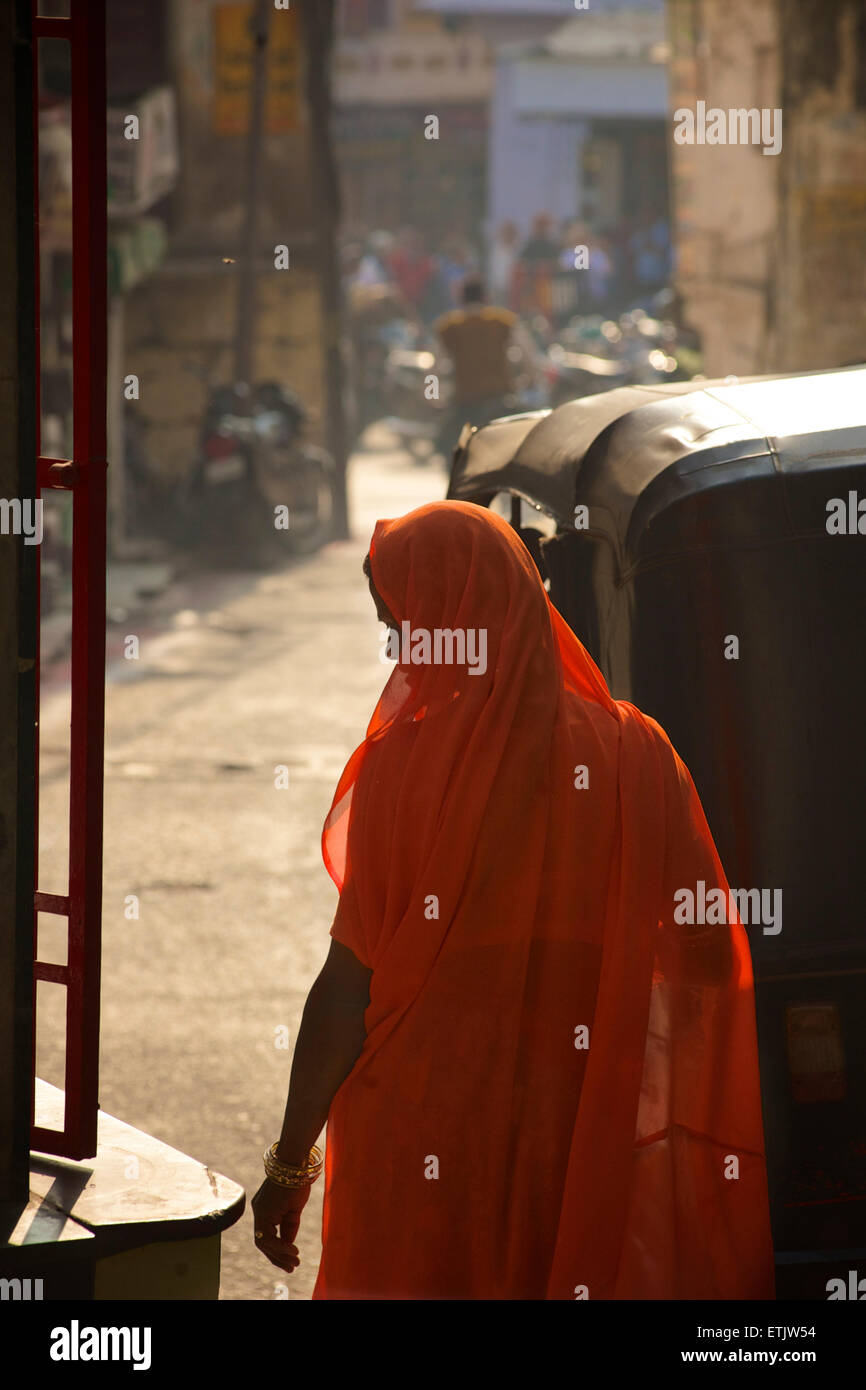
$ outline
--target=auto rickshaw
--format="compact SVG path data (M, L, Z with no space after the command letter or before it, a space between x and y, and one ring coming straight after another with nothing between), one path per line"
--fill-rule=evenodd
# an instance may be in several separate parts
M692 772L731 886L780 891L778 915L747 927L753 961L778 1298L866 1297L866 638L866 366L807 374L619 389L463 432L455 452L447 496L489 505L511 497L511 515L547 581L552 600L597 661L615 697L629 700L659 721ZM541 524L521 526L527 502Z

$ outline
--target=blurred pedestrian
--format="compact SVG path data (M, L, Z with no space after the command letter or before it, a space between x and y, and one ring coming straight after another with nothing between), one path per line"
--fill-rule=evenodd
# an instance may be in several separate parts
M555 236L553 220L548 213L540 213L534 217L530 236L520 250L520 260L525 263L555 263L559 257L560 245Z
M637 293L642 296L663 286L666 282L669 269L669 240L667 223L664 218L655 217L646 210L642 215L637 229L632 236L629 245L632 258L633 276Z
M394 236L389 232L381 230L370 234L364 251L354 276L354 283L361 286L388 285L392 278L389 266L389 260L394 248Z
M428 301L437 273L437 266L433 256L428 252L423 234L414 227L404 227L398 235L396 244L389 258L389 269L402 295L425 320L428 316Z
M516 315L508 309L487 303L484 283L479 275L471 275L461 285L461 307L437 319L434 328L444 351L453 366L453 405L445 415L437 444L438 451L448 457L465 422L479 426L506 412L511 394L514 390L518 357L534 354Z
M519 231L514 221L504 221L497 230L491 245L488 260L488 281L492 298L509 308L513 308L514 273L518 257Z
M437 258L440 274L447 296L448 306L454 306L460 302L460 289L467 277L477 268L468 242L465 237L455 233L450 235L443 241L441 250Z
M553 219L547 213L539 213L533 220L531 234L520 251L515 272L515 305L519 313L527 317L537 314L552 318L554 310L552 287L552 279L558 265L561 247L554 234Z
M614 273L614 264L607 239L599 234L590 237L587 273L588 307L591 313L605 313L609 311L611 303Z

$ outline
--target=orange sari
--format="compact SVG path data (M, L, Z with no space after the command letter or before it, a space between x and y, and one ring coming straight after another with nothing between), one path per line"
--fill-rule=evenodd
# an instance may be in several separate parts
M322 834L325 865L342 893L331 933L372 970L366 1041L358 1061L334 1098L328 1119L322 1257L315 1299L767 1299L774 1291L750 953L742 925L678 927L673 916L678 887L728 887L691 778L660 727L629 704L612 699L597 666L551 604L526 548L503 520L475 505L444 501L376 525L370 549L373 579L392 614L413 629L486 630L486 668L399 660L339 784Z

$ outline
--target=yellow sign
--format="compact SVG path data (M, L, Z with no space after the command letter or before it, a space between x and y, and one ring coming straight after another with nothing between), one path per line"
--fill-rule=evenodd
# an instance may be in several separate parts
M254 7L252 0L220 4L214 8L214 77L213 128L217 134L245 134L249 128L254 48L252 30ZM297 10L281 10L271 12L268 38L265 128L268 134L296 130L299 123L300 39Z

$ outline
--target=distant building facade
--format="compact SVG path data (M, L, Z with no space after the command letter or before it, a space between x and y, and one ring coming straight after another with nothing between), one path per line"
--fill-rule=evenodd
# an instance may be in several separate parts
M492 111L487 219L492 227L511 220L525 234L535 213L545 212L559 221L581 218L600 230L668 217L667 131L668 93L664 15L660 0L622 5L609 2L579 13L538 40L498 49Z
M504 42L539 38L563 18L562 0L530 0L492 5L479 0L339 0L338 39L334 68L335 138L340 174L344 224L349 235L361 235L375 228L394 230L409 221L434 243L451 232L477 239L487 214L488 143L496 48ZM430 138L429 116L439 121L437 138Z

